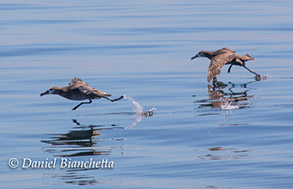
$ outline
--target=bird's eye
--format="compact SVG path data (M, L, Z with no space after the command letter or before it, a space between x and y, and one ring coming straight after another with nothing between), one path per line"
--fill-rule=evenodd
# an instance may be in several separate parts
M49 91L52 91L52 89L49 89Z

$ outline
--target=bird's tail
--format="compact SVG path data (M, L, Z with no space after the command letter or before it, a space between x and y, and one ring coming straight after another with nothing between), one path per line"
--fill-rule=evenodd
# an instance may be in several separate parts
M255 59L248 54L247 54L243 57L245 57L244 60L246 61L250 60L254 60Z

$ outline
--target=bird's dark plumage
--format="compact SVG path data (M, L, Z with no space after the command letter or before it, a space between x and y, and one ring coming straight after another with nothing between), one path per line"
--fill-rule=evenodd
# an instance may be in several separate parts
M210 59L211 61L208 69L207 80L209 83L212 79L216 80L216 76L221 74L221 68L226 64L231 64L231 65L228 70L228 74L229 73L233 65L236 65L241 66L245 68L252 73L253 73L260 78L259 74L256 73L252 71L245 66L245 62L250 60L254 60L254 58L247 54L244 56L239 55L234 51L228 48L223 48L216 51L204 51L204 49L190 59L192 60L198 57L206 57Z
M72 110L76 110L80 105L93 102L92 101L92 100L97 99L104 98L112 102L117 101L123 98L123 96L113 100L107 97L111 96L112 95L101 91L89 86L87 82L83 82L81 79L77 78L73 78L69 85L65 87L53 87L43 93L39 95L42 96L48 94L56 94L65 98L72 100L84 100L88 99L90 101L88 102L83 102L73 108Z

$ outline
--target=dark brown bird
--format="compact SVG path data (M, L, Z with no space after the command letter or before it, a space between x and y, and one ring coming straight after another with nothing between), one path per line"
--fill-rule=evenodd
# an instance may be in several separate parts
M214 83L215 82L217 81L217 75L220 75L221 71L221 68L226 64L231 64L228 70L229 74L233 65L241 66L248 70L250 72L256 75L256 77L260 78L260 75L258 74L246 67L245 62L250 60L254 60L254 58L247 54L244 56L239 55L234 51L228 48L223 48L216 51L204 51L204 49L190 59L192 60L198 57L205 57L210 58L211 62L208 69L207 81L210 82L212 78Z
M88 83L82 81L81 79L77 78L73 78L71 82L70 81L69 86L63 87L53 87L46 91L40 94L40 96L42 96L48 94L56 94L68 99L73 100L84 100L88 99L90 101L88 102L83 102L74 107L72 110L76 110L77 108L83 104L88 104L92 103L92 100L97 99L104 98L112 102L117 101L123 98L123 95L120 97L116 99L111 99L107 97L112 96L112 95L98 90L89 86Z

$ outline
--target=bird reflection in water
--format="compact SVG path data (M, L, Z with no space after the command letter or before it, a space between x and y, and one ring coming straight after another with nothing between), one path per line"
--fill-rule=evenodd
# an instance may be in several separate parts
M100 132L102 130L107 130L115 128L120 128L113 125L110 127L105 128L100 125L91 125L85 126L80 124L76 119L71 120L78 126L73 130L69 131L68 133L62 134L55 134L48 139L41 140L41 142L51 144L52 146L48 148L44 148L46 152L55 153L60 153L55 156L64 157L82 156L101 155L108 155L111 153L111 149L102 149L96 146L97 142L98 142L97 137L101 135Z
M124 129L114 124L109 126L101 125L86 125L80 124L76 119L72 119L73 122L76 126L71 130L64 134L53 134L48 138L40 141L44 143L50 144L50 147L44 147L45 152L52 153L58 157L64 157L80 159L82 156L81 160L88 160L92 156L105 156L109 155L112 151L113 146L105 145L97 145L102 141L107 140L120 141L125 139L114 138L108 139L110 138L100 138L102 134L100 132L104 130L119 129ZM54 178L59 185L60 181L66 184L79 185L101 185L105 182L99 180L89 172L91 169L82 168L77 169L65 169L62 171L55 173L44 173L46 176ZM117 149L117 144L114 148ZM90 156L88 157L82 157L84 156Z
M247 95L250 90L249 86L248 85L254 82L259 81L257 80L254 81L250 81L250 82L238 85L234 84L230 82L227 84L221 82L222 84L221 86L215 85L210 85L210 84L207 86L209 97L208 99L198 100L193 102L200 104L198 108L210 107L215 108L220 108L221 110L225 110L238 109L247 108L251 106L251 104L248 100L254 97L254 95Z

